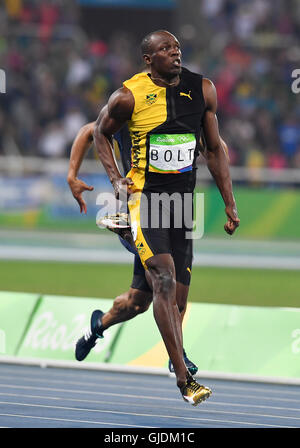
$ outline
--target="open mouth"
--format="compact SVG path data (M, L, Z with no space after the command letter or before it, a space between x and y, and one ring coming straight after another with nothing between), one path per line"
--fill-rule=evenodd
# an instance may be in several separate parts
M173 61L173 65L177 67L181 67L181 60L178 58Z

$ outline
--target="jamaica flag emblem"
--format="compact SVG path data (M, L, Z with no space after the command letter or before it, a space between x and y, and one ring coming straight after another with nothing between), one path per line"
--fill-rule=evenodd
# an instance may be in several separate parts
M142 242L140 243L138 243L137 246L138 253L141 255L144 255L146 251L146 248L145 250L144 246Z
M146 95L146 102L149 106L150 105L156 102L157 98L157 94L150 94Z

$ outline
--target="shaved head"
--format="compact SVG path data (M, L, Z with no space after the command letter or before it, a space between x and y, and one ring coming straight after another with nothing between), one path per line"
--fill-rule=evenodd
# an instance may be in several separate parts
M141 49L142 55L149 54L151 54L152 50L152 46L153 38L155 38L155 36L171 36L175 37L174 35L169 32L165 30L158 30L153 32L152 32L145 36L142 41L141 44Z
M178 76L181 72L181 53L180 44L175 36L166 30L159 30L150 33L144 37L141 43L142 56L147 68L151 73L154 78L164 78L169 84L169 80L177 77L176 83L178 80Z

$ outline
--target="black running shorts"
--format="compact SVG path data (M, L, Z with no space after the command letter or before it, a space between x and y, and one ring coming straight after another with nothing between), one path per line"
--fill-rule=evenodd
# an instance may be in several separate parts
M147 269L147 260L153 256L159 254L168 254L172 255L174 261L176 272L176 280L186 285L190 285L190 279L192 266L193 250L193 241L191 237L191 230L193 226L193 206L192 195L185 197L183 193L178 193L170 195L166 193L161 194L148 192L137 193L129 200L129 206L131 221L131 228L137 251L139 255L144 268Z

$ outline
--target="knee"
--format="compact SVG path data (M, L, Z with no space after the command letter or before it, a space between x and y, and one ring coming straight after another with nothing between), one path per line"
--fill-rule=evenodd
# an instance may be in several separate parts
M137 314L141 314L147 311L150 305L150 303L145 303L143 304L137 304L133 305L134 312Z
M168 293L173 290L176 286L176 281L172 272L167 270L160 272L157 277L155 282L154 289L161 293Z
M135 293L130 294L128 300L128 305L132 313L136 315L141 314L147 311L152 301L152 294L143 293L139 291L139 292L135 294Z

